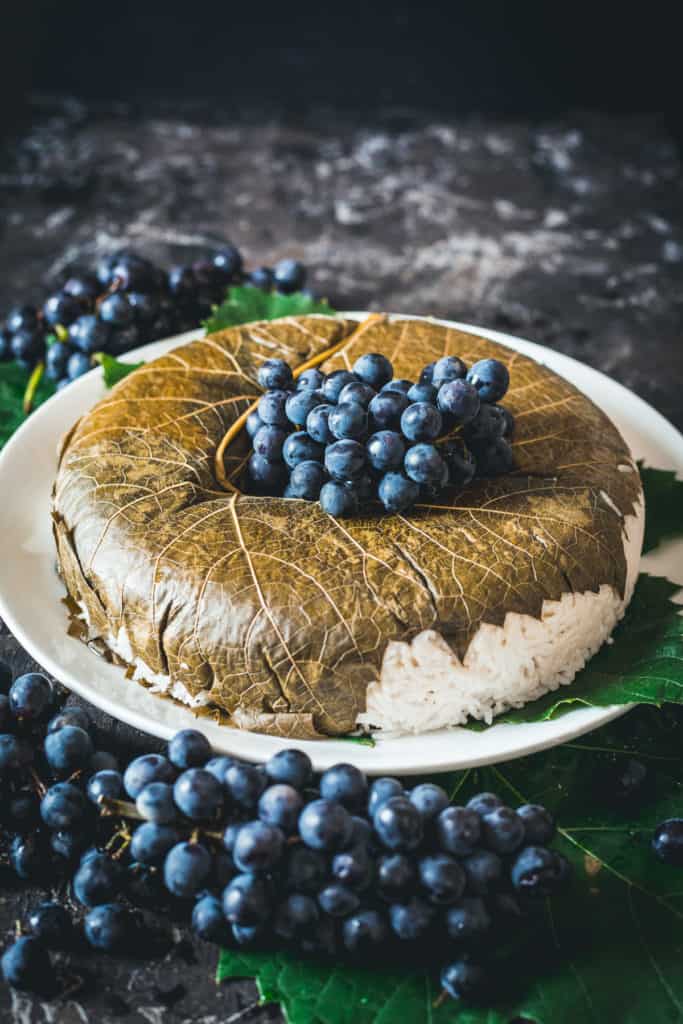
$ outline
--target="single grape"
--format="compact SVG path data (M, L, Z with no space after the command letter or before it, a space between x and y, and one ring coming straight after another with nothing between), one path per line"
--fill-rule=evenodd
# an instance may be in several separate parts
M4 953L0 962L3 978L8 985L22 991L42 993L49 988L54 976L53 969L49 954L44 944L35 937L25 936L15 940Z
M327 446L324 457L325 467L334 481L342 482L352 480L360 475L366 467L366 455L364 446L357 441L350 439L344 439Z
M120 890L123 880L123 874L121 866L104 853L95 852L81 860L80 865L72 880L73 894L80 903L88 907L94 907L108 902L115 898Z
M54 775L61 778L65 778L83 769L88 765L93 753L93 746L92 741L88 733L78 726L67 725L62 728L48 733L44 742L44 751L47 762Z
M282 456L286 464L293 469L301 463L310 461L322 463L324 451L323 446L311 438L306 431L301 430L287 436L282 447ZM255 451L257 441L259 434L254 440Z
M481 829L481 818L472 807L449 806L439 813L436 823L436 834L438 843L442 850L460 857L464 857L473 853L480 841Z
M68 382L75 380L91 370L91 361L89 356L81 352L74 352L69 358L67 365L67 378Z
M159 314L160 306L159 300L155 295L143 292L132 291L127 294L128 302L132 311L134 321L140 325L147 325L153 322Z
M272 268L265 266L254 269L249 275L248 283L253 287L259 288L264 291L271 291L274 286L274 274Z
M33 760L33 751L31 747L23 738L4 733L0 735L0 779L19 775L23 773Z
M395 903L389 907L389 918L392 930L397 937L404 941L415 941L424 937L431 927L434 919L434 908L422 899L416 896L406 903Z
M38 314L35 307L28 304L24 304L11 309L6 319L6 328L12 335L22 330L34 330L38 325Z
M159 782L151 782L141 790L136 799L136 808L143 818L148 821L160 824L167 824L174 821L177 816L177 810L174 801L174 794L173 787L167 783Z
M74 831L70 830L59 830L51 832L50 837L50 844L54 853L65 861L70 863L75 861L82 854L84 847L88 845L89 838L88 834L78 830Z
M286 408L289 394L285 389L269 390L259 399L258 406L258 413L263 423L284 428L288 427L289 423Z
M449 797L443 788L433 783L423 783L417 785L408 795L411 802L417 808L425 823L434 819L449 805Z
M266 360L259 368L257 375L259 385L266 391L276 389L288 390L293 387L293 375L290 367L285 360L277 358L271 358Z
M503 475L510 472L514 469L514 458L512 449L507 441L503 438L499 438L490 445L476 451L476 471L478 477L493 477Z
M332 882L323 888L318 895L318 903L325 913L333 917L345 917L354 912L360 907L360 900L358 895L351 889L337 882Z
M353 371L359 379L377 391L390 381L393 376L393 368L391 363L384 355L377 353L368 353L359 357L354 364Z
M79 352L88 356L96 352L106 350L111 334L111 326L92 314L84 314L72 323L69 329L69 341Z
M392 797L397 796L404 796L404 789L401 783L396 779L388 777L379 777L372 782L369 789L368 804L368 814L371 820L380 806Z
M382 391L372 399L368 408L370 419L370 429L375 432L384 430L400 431L401 415L410 404L410 400L400 391Z
M192 301L196 300L198 292L199 284L192 268L188 266L175 266L168 271L167 282L168 289L172 296L181 301Z
M436 398L439 390L433 386L430 382L425 381L421 381L411 386L407 393L407 396L411 402L428 403L432 405L436 405Z
M368 786L366 776L352 764L340 763L326 770L322 775L320 781L320 794L324 799L341 803L349 810L358 810L367 803Z
M421 379L422 383L428 382L438 389L446 382L465 378L467 374L467 368L464 362L456 356L445 356L438 360L434 363L431 377L429 381Z
M448 468L449 478L449 485L462 489L470 483L475 474L476 468L476 463L472 454L464 447L460 441L455 440L446 443L441 449L441 454Z
M121 798L123 793L123 779L119 771L105 769L92 775L87 784L87 795L89 800L93 803L97 805L104 799L112 799L117 800Z
M309 413L315 408L324 402L323 392L306 389L302 389L289 394L285 402L285 412L286 418L290 423L299 428L303 428L305 426Z
M260 820L271 826L275 826L288 835L295 834L299 816L303 808L304 801L300 793L293 786L283 783L279 783L269 786L262 794L258 803L258 813Z
M310 758L304 751L294 748L287 748L272 755L265 765L265 771L269 779L275 782L287 783L297 789L303 789L312 782L313 774L313 767Z
M175 782L173 789L173 795L176 805L185 816L196 822L211 822L218 818L223 808L223 788L212 774L201 768L190 768L181 774Z
M504 410L500 406L489 404L480 404L479 410L475 417L465 425L463 432L464 439L468 446L475 450L483 446L487 446L498 438L504 436L507 422Z
M136 253L128 251L116 255L112 262L111 269L111 282L117 282L119 290L127 292L132 291L149 291L154 289L159 283L156 269L149 260Z
M286 497L298 498L310 501L315 501L319 499L321 489L327 478L327 475L323 467L318 461L304 460L296 465L292 470L285 494Z
M343 924L342 933L344 945L349 953L358 956L378 950L386 940L387 934L387 926L382 915L378 910L360 910L346 919Z
M442 430L442 418L440 412L432 405L425 402L412 402L402 414L400 424L403 435L411 442L431 441L437 438Z
M469 800L467 804L467 808L473 810L481 817L502 806L504 802L495 794L487 792L483 792L476 795Z
M74 298L80 300L81 304L87 306L99 295L101 288L96 276L88 272L80 272L68 278L64 284L62 290L66 294Z
M10 345L12 357L24 368L30 368L36 363L43 353L44 345L43 335L38 328L22 328L12 335Z
M222 902L216 897L208 893L196 902L193 909L191 922L193 931L203 940L220 945L227 945L230 937L230 930L223 913Z
M488 932L491 926L491 917L482 898L464 898L461 904L449 907L446 913L446 925L449 935L456 941L467 943L482 939Z
M492 403L500 401L506 393L509 387L510 379L509 372L506 366L498 360L489 358L476 362L467 373L467 379L478 391L481 401Z
M56 949L68 948L72 943L74 936L72 919L66 908L55 901L48 900L40 903L29 913L28 922L32 935L47 948Z
M314 367L302 372L298 377L296 381L297 390L322 390L324 384L326 379L325 374L318 369Z
M267 776L261 767L247 764L232 764L225 773L224 783L233 802L243 809L252 810L256 808L260 797L267 784Z
M361 845L336 854L332 862L332 875L335 880L345 886L355 891L363 891L371 884L374 874L373 864L366 847Z
M480 408L480 396L475 387L463 379L444 382L439 389L437 400L437 404L440 411L451 418L451 422L458 424L469 424L477 415Z
M105 297L99 305L98 314L101 321L115 328L119 328L126 327L132 323L134 316L134 310L130 303L126 294L122 292L116 292Z
M383 846L393 851L406 852L414 849L422 842L423 832L423 825L420 813L406 796L394 796L381 804L375 812L373 818L374 829Z
M226 771L236 762L228 756L218 755L210 758L204 765L205 770L210 772L222 784L224 783Z
M50 829L72 829L86 817L87 805L86 800L83 794L76 786L66 782L59 782L49 788L41 800L40 811L42 819Z
M287 941L297 939L312 931L319 920L320 915L316 903L310 896L295 892L288 895L278 907L275 914L274 927L275 934Z
M232 854L236 867L243 872L267 872L272 870L278 863L282 855L284 847L284 833L278 828L259 820L245 823L239 830L233 847Z
M485 846L499 854L510 854L520 848L524 840L525 829L523 823L514 810L503 806L493 810L482 818L482 840Z
M283 463L270 461L257 454L252 454L249 459L248 466L249 477L253 488L256 493L272 496L281 496L287 483L287 469Z
M550 896L566 878L569 870L566 860L555 851L542 846L528 846L521 851L512 866L510 875L514 889L521 895L537 898Z
M463 958L444 967L441 972L440 978L443 989L455 1000L470 1000L481 995L486 989L486 975L482 967L467 956Z
M34 833L27 835L15 835L9 846L9 863L16 874L23 880L36 880L45 874L49 862L46 856L46 851L38 833Z
M241 874L234 877L222 893L222 902L224 914L227 920L233 924L250 927L262 924L269 918L271 907L271 892L267 881L262 877L252 874Z
M363 406L354 402L341 402L341 396L339 404L333 408L329 414L328 421L329 428L334 437L338 440L350 439L355 440L363 440L367 434L368 424L367 412Z
M657 857L665 863L677 866L683 866L683 818L670 818L659 824L655 830L652 841L652 847Z
M335 439L329 425L329 417L334 408L332 405L324 403L316 406L309 412L306 418L306 429L309 436L315 441L324 445L332 443Z
M164 755L152 753L140 756L131 761L125 770L123 777L124 787L129 797L135 800L143 788L150 783L157 781L173 783L176 777L176 772L173 766Z
M248 416L246 422L246 431L249 437L253 439L258 431L262 428L264 424L256 410L253 410Z
M64 377L67 371L67 367L68 361L72 353L71 347L67 344L60 341L55 341L47 348L45 362L45 368L46 376L50 379L56 381Z
M371 468L379 472L385 472L389 470L401 468L405 452L405 444L401 435L394 431L383 430L372 434L366 443L366 449L368 462Z
M365 410L376 393L374 389L362 381L352 381L343 387L338 397L338 405L349 403L353 403L361 405Z
M206 847L197 842L189 842L185 841L177 844L170 849L165 858L163 870L165 886L175 896L181 898L191 898L201 889L211 870L211 856Z
M419 874L421 883L426 891L430 902L441 905L451 905L460 899L465 889L466 877L461 865L450 854L439 853L429 855L421 859L419 863Z
M302 844L297 844L286 849L283 875L284 883L287 889L312 894L317 893L323 885L327 877L327 861L323 854Z
M391 471L384 474L380 481L378 489L378 497L386 511L390 513L399 513L405 511L415 504L419 497L419 484L413 480L409 479L400 472Z
M354 848L362 846L367 849L373 848L375 844L371 822L359 812L357 815L352 815L352 825L353 829L349 845Z
M230 243L226 243L213 255L213 264L220 272L223 280L227 283L239 279L243 266L243 262L241 254L238 248Z
M357 514L359 507L359 501L358 494L349 485L335 482L327 482L321 488L319 500L323 512L335 518L341 518L350 517Z
M321 390L324 396L322 400L332 405L336 405L339 399L339 395L345 386L360 379L356 374L346 370L335 370L326 377Z
M553 816L542 806L533 804L526 804L519 807L516 812L524 827L524 845L546 845L551 842L555 834L556 826Z
M124 952L130 952L135 944L137 922L132 912L121 904L115 903L105 903L92 908L85 917L83 927L85 938L90 946L100 951L109 953Z
M171 848L180 842L181 837L177 828L168 824L161 824L154 822L145 822L137 827L134 832L131 843L131 854L134 860L142 864L152 866L160 865Z
M301 838L306 845L313 849L333 852L341 849L346 846L351 836L353 826L350 816L344 807L336 802L324 799L318 799L312 801L304 807L299 818L298 827Z
M417 873L414 861L408 855L401 853L396 853L382 856L377 863L377 879L378 891L381 897L390 902L405 902L413 892L417 879Z
M306 269L302 263L296 260L290 259L284 259L276 263L274 270L274 280L276 289L280 292L287 294L299 291L303 288L306 281Z
M34 722L43 717L50 708L53 700L53 690L50 681L43 675L36 673L27 673L16 678L9 690L9 700L12 713L19 721Z
M203 733L195 729L184 729L175 734L168 743L168 759L175 767L182 770L188 768L204 766L211 756L211 747L209 741Z
M462 863L466 877L468 894L485 897L500 886L503 874L503 863L498 855L490 851L482 849L478 849L465 857Z

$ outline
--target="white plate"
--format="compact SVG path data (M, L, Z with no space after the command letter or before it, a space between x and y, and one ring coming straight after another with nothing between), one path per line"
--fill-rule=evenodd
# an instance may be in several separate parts
M107 663L77 640L67 636L67 613L61 601L65 591L55 571L55 555L49 517L50 494L55 470L55 451L58 438L105 394L100 369L92 371L46 402L15 434L0 456L0 521L0 615L28 652L61 682L114 717L164 739L182 727L197 726L204 731L216 750L256 761L263 760L288 743L278 738L235 730L196 718L190 710L151 694L138 684L126 679L123 670ZM465 768L519 757L572 739L594 729L628 710L623 707L575 710L551 722L495 726L481 733L455 728L424 735L378 740L373 748L336 740L299 742L307 750L318 770L340 761L352 761L370 774L414 774ZM439 321L462 329L471 330L516 349L551 367L591 397L618 425L636 457L655 467L674 469L683 477L683 436L649 405L608 377L564 355L509 335L461 324ZM672 543L643 560L644 567L683 584L683 542ZM154 358L202 333L194 332L145 346L128 355L129 361Z

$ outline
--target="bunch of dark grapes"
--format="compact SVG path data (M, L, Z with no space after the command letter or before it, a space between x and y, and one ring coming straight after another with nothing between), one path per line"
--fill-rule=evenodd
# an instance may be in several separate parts
M456 356L446 356L424 368L417 382L394 378L392 363L382 354L368 353L356 360L352 371L338 370L326 376L316 368L303 371L296 380L289 365L281 359L268 359L259 369L258 380L265 393L245 423L253 448L248 465L246 489L250 492L319 502L324 511L336 517L355 515L361 507L375 500L389 513L404 512L420 500L431 501L446 488L462 489L476 476L496 476L514 468L510 439L515 425L511 413L498 403L508 391L509 374L505 365L494 359L483 359L469 368Z
M548 812L536 804L510 809L493 793L480 793L463 806L454 804L439 785L424 782L408 789L396 778L369 779L351 764L337 764L315 778L309 757L299 749L280 750L262 767L214 754L202 732L187 729L172 737L165 754L151 753L134 758L123 770L110 754L97 749L93 724L83 708L57 708L55 690L44 676L30 673L14 680L0 664L0 801L9 862L20 878L40 882L70 879L70 894L78 908L52 900L41 903L30 914L22 935L3 953L1 970L6 981L22 990L53 991L57 980L53 949L63 954L79 945L110 953L149 953L154 947L154 923L141 908L188 920L198 937L225 946L290 950L300 955L369 963L423 963L433 969L433 951L439 949L442 989L459 999L477 995L487 987L486 960L496 945L523 927L523 919L566 881L568 863L549 846L556 828Z
M102 351L117 357L140 345L197 327L224 298L228 287L233 284L246 283L267 291L274 289L286 293L301 290L305 285L306 269L300 262L289 259L280 261L274 268L260 267L250 273L245 271L241 254L235 246L227 244L213 254L190 265L176 266L166 272L141 255L131 250L121 250L101 260L94 272L77 272L64 281L60 289L49 297L40 308L25 304L12 309L0 329L0 360L14 360L29 370L44 359L46 375L61 388L90 369L93 354Z

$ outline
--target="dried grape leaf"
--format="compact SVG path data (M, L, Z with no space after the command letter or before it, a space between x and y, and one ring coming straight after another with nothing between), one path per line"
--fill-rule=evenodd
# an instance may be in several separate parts
M70 594L86 605L93 635L108 638L143 663L148 680L168 676L194 696L204 694L241 724L289 736L351 732L389 640L408 640L427 627L438 630L461 657L481 623L501 624L509 611L539 616L544 601L609 584L623 594L626 568L623 546L624 517L634 512L641 485L624 440L604 414L574 387L543 366L483 338L429 322L404 319L374 323L322 367L349 367L362 351L382 351L392 359L397 376L416 378L423 366L444 354L457 353L469 362L489 355L503 359L511 369L512 387L506 401L516 418L516 472L416 508L409 516L388 517L372 512L351 520L334 521L315 504L225 493L217 487L213 457L228 427L259 394L255 373L263 359L279 355L295 366L352 335L355 323L316 315L232 328L182 347L128 376L76 427L63 454L55 491L54 518L60 560ZM249 447L244 431L226 451L226 472L239 471Z

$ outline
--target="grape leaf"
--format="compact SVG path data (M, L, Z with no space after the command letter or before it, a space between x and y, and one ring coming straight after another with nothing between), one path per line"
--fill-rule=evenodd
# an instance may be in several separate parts
M305 293L299 292L287 295L275 291L269 292L250 286L231 287L224 302L213 308L212 315L204 323L207 333L213 333L229 327L256 321L278 319L284 317L317 314L333 315L334 311L325 299L317 299Z
M6 443L14 432L24 421L26 417L23 407L24 394L30 377L30 371L23 368L16 362L0 363L0 449ZM34 409L54 393L55 389L54 383L43 376L33 399Z
M216 978L255 977L263 1002L279 1002L289 1024L488 1024L508 1024L519 1019L537 1024L574 1024L578 1020L600 1024L670 1024L683 1018L683 902L679 870L658 862L649 847L652 830L663 819L680 813L683 802L683 718L678 708L661 711L644 706L586 738L500 767L478 769L437 778L459 801L482 789L496 791L513 806L524 801L541 802L555 814L561 826L555 845L572 861L575 879L567 892L539 910L530 923L515 926L514 943L502 950L492 969L493 986L483 1006L460 1007L448 999L440 1006L433 1005L439 990L438 967L450 954L443 946L429 951L430 965L390 971L363 969L339 963L329 965L301 960L289 954L222 950ZM635 757L647 766L649 782L641 802L625 807L616 802L607 781L613 768Z
M124 379L137 369L144 365L144 361L132 363L124 362L104 352L95 353L94 360L102 366L104 382L107 388L111 388Z
M646 503L646 518L643 550L644 554L658 546L662 541L683 535L683 481L677 480L674 472L648 467L639 462L639 468L644 490Z

